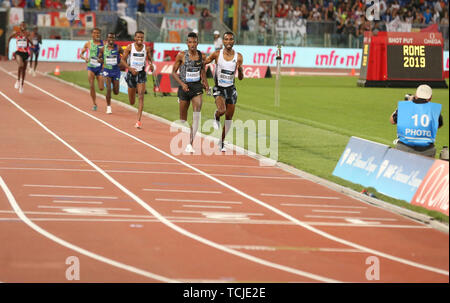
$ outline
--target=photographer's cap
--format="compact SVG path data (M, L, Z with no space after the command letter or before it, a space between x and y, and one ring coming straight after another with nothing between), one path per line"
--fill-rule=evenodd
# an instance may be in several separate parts
M215 30L213 34L216 35L220 35L220 32L217 30Z
M423 84L418 87L416 91L416 97L422 99L430 99L432 95L432 91L431 87L425 84Z

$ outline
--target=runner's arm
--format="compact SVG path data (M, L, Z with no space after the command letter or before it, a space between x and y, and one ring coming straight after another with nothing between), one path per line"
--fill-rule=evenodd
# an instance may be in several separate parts
M153 62L151 54L150 48L146 48L147 55L147 59L150 66L150 70L152 73L154 69L153 65Z
M86 42L80 54L80 58L86 62L87 63L88 63L88 59L84 56L84 53L88 51L90 44L89 46L89 42Z
M98 57L98 61L103 64L104 62L104 48L100 48L102 49L99 49Z
M241 80L244 78L243 69L242 67L243 63L243 57L239 52L238 55L237 65L238 75L238 79Z
M205 62L203 65L202 63L201 72L201 81L203 85L203 86L208 93L209 89L209 86L206 73L206 65L206 61L207 59L205 54L202 54L202 62Z
M219 51L216 51L212 53L204 60L204 64L205 66L210 63L217 59Z
M176 82L182 87L184 91L188 91L188 85L181 81L177 72L179 68L183 62L185 54L184 52L179 52L176 57L175 62L173 66L172 75Z
M9 48L10 40L13 39L16 34L17 33L13 33L8 39L6 46L6 55L8 58L9 54Z

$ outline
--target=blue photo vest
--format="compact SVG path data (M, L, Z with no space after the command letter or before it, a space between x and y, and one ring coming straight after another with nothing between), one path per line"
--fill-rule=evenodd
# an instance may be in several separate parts
M399 140L405 144L411 146L427 146L434 143L438 127L439 116L441 111L441 104L433 103L430 102L418 104L411 101L400 101L398 104L397 127L397 132Z

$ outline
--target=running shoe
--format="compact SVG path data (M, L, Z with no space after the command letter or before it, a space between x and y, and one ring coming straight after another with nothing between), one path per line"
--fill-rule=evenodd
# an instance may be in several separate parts
M137 121L135 125L136 128L141 129L142 127L142 122L141 121Z
M97 105L94 105L92 108L93 111L97 111Z
M218 120L216 116L217 110L214 112L214 119L213 126L215 130L221 129L220 128L220 117Z
M220 142L220 148L221 152L226 152L226 150L224 142Z
M19 80L17 80L14 87L16 88L14 89L19 89L20 85L20 84Z
M32 72L32 76L35 77L36 75L36 71L34 69Z
M31 67L28 71L29 74L32 74L32 70Z
M185 149L185 152L188 153L194 153L195 151L192 146L191 144L188 144Z
M112 111L111 106L107 106L106 113L108 114L112 114Z
M21 95L24 91L23 85L24 84L20 85L19 89L19 93L21 93Z

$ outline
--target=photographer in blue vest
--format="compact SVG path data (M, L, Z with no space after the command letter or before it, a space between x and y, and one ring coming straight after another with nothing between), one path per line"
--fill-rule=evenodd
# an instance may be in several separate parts
M390 117L391 124L397 124L397 134L398 138L394 142L397 149L407 152L419 154L420 155L435 158L436 150L434 144L438 128L442 127L443 123L443 119L441 113L441 104L434 103L430 102L432 98L432 90L430 86L426 85L421 85L417 88L415 96L406 95L405 101L398 102L398 107Z

